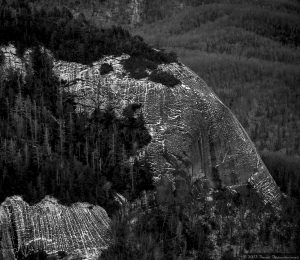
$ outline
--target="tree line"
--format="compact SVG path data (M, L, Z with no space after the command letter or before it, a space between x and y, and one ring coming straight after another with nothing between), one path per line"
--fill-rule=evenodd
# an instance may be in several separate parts
M55 57L58 59L89 64L105 55L118 55L125 53L134 56L142 56L158 64L162 63L177 62L176 55L155 50L146 44L140 36L133 36L126 30L121 27L98 28L86 19L83 14L75 17L69 9L63 6L61 7L47 8L26 0L0 0L0 45L14 43L20 55L28 48L37 44L42 45L52 51Z

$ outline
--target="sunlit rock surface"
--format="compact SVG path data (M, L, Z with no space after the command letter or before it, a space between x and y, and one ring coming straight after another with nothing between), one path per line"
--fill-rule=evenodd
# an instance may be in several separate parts
M143 115L148 130L152 137L152 142L136 154L136 158L146 156L157 178L161 175L174 176L179 172L183 172L193 179L205 178L210 182L212 187L229 187L234 189L249 185L259 193L264 201L277 207L281 195L279 189L260 158L253 144L245 131L232 113L219 99L201 78L184 65L175 63L159 65L159 69L169 72L182 82L171 88L161 84L152 82L148 77L139 80L132 78L122 65L122 61L129 58L128 54L118 57L108 56L94 63L90 66L62 61L54 61L54 71L62 79L68 82L68 90L76 95L78 112L83 109L92 112L94 108L99 107L103 109L109 105L114 107L117 116L121 118L124 108L131 104L137 103L142 105L140 111ZM12 248L19 251L22 247L46 250L49 254L59 251L70 253L77 252L92 259L99 255L109 242L108 230L109 226L109 220L105 211L101 207L80 203L68 207L60 205L54 200L48 198L34 206L30 206L19 197L12 197L3 202L0 209L1 241L1 248L5 259L13 259L14 255ZM18 70L25 75L25 63L29 63L28 51L23 59L16 56L16 51L12 45L2 49L5 56L4 64L1 68L0 76L5 76L5 72L9 69ZM110 63L113 67L113 71L101 76L100 69L102 63Z
M161 84L152 82L147 78L137 80L130 77L123 67L121 61L130 57L125 55L119 57L107 57L89 67L84 65L59 61L55 63L55 71L61 78L70 82L70 90L78 96L79 109L90 109L99 105L104 107L108 104L113 105L117 114L121 116L123 109L131 103L142 103L142 111L147 126L152 137L152 141L145 149L156 174L174 173L176 171L183 171L195 178L207 178L213 187L228 186L234 188L249 184L260 193L264 201L277 204L280 197L279 189L260 158L253 144L245 131L230 110L224 105L210 88L206 85L204 81L184 65L174 63L166 65L160 65L160 69L171 73L182 82L171 89ZM101 77L99 71L100 65L105 62L112 64L115 71Z
M101 254L102 250L107 248L110 242L110 235L109 230L110 220L105 210L99 206L94 206L87 203L75 203L68 207L61 205L53 198L47 197L37 204L30 206L18 196L14 196L6 199L0 206L0 241L2 257L6 260L15 259L15 255L17 251L21 252L25 255L32 250L36 252L44 250L49 255L62 251L69 255L73 255L82 257L86 259L97 259Z
M165 174L171 174L180 171L190 175L193 179L204 178L208 179L213 187L229 187L233 188L250 185L260 194L264 201L276 205L281 196L278 188L262 161L249 137L229 108L224 105L216 95L201 78L184 65L175 63L159 65L159 69L169 72L182 82L171 89L162 84L153 82L147 77L139 80L132 78L122 65L122 61L129 58L128 54L117 57L107 56L89 66L72 62L54 61L54 71L62 79L68 82L69 90L77 95L77 108L91 111L96 107L104 108L111 104L115 109L117 116L122 116L122 110L130 104L137 103L142 104L141 111L152 139L151 143L136 156L142 156L146 155L156 175ZM18 58L13 58L15 50L13 45L3 49L6 58L5 63L6 69L10 67L24 71L22 60ZM106 75L100 75L100 68L102 63L108 63L112 65L114 70Z

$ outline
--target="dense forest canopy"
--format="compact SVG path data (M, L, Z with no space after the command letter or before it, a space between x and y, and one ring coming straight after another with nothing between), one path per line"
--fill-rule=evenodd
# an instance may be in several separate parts
M0 45L6 45L9 43L13 43L21 54L28 48L39 44L51 50L56 58L63 60L77 62L84 64L89 64L100 59L103 55L119 55L125 53L134 56L142 56L156 63L164 63L173 62L177 60L175 55L157 51L146 44L141 37L135 36L131 36L128 31L119 27L105 28L98 28L93 25L82 16L74 17L69 9L65 7L57 7L45 9L34 4L34 1L22 0L0 0Z

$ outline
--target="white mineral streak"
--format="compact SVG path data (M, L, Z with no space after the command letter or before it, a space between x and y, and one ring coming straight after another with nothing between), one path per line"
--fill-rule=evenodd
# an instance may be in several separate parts
M0 210L0 221L1 249L4 259L14 259L13 252L27 248L31 248L35 251L42 250L49 254L53 254L59 251L63 251L70 255L75 252L86 259L97 259L103 250L107 248L110 242L110 220L105 210L99 206L94 206L87 203L75 203L68 207L59 204L55 198L47 197L37 204L31 206L24 202L21 197L15 196L7 198L1 205Z

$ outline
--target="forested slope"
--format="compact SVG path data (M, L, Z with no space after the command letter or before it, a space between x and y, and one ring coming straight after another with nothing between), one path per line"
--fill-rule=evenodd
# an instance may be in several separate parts
M201 76L215 91L224 103L231 108L247 131L252 139L260 150L282 151L289 155L300 155L300 121L299 74L300 53L299 49L300 31L300 7L298 1L204 1L191 7L185 7L171 16L139 27L134 31L144 37L146 41L158 47L176 50L181 60Z
M106 55L131 54L133 58L141 56L155 67L162 62L175 61L176 57L167 53L158 52L149 47L140 37L133 37L124 29L117 27L106 29L98 29L84 19L77 19L65 8L56 8L44 9L32 7L27 1L0 1L0 45L5 46L12 44L17 48L17 56L22 57L27 48L31 48L31 52L26 52L30 62L25 66L25 79L23 72L17 70L5 71L4 53L1 54L0 100L1 104L0 113L0 166L1 170L0 195L1 202L8 196L18 194L23 195L25 200L31 203L39 201L47 194L53 195L64 203L87 201L105 206L108 210L113 208L114 201L112 195L116 191L125 192L129 198L135 198L143 190L152 188L151 170L144 161L131 166L125 162L134 152L150 142L151 138L145 126L142 116L135 118L134 114L137 107L131 106L125 109L122 119L116 117L112 107L105 110L94 109L91 115L85 112L77 113L74 95L66 91L68 82L60 81L53 71L53 59L55 58L71 62L90 64ZM132 171L135 172L138 188L132 191L131 182ZM112 67L104 63L101 68L101 74L109 73ZM40 46L46 47L53 52L52 56Z
M135 78L143 77L147 68L155 69L160 63L176 61L175 55L155 51L139 37L133 37L122 28L100 29L80 15L75 17L68 9L29 5L24 1L2 1L0 7L0 33L1 45L12 43L17 47L19 58L29 46L31 65L25 68L26 76L23 81L22 74L11 70L7 75L1 72L0 85L0 134L0 170L0 199L4 200L6 196L21 194L27 202L37 202L47 193L67 204L76 201L87 201L101 205L113 216L112 230L114 243L103 255L103 259L172 259L181 257L195 259L234 259L233 254L258 250L296 252L299 241L299 191L295 176L298 165L286 160L286 171L275 172L281 167L274 166L275 178L288 195L284 201L282 212L276 212L267 205L261 204L257 195L247 190L240 194L221 189L213 191L207 183L186 178L177 178L175 184L163 177L157 185L156 199L154 195L152 182L153 172L145 160L131 165L124 163L132 154L149 143L151 139L142 116L134 115L139 106L130 106L125 109L122 119L117 117L112 109L101 110L95 109L91 114L75 111L75 96L66 91L67 83L58 79L53 72L53 57L38 46L43 45L53 52L54 58L88 64L106 55L130 54L134 57L125 65ZM298 18L298 6L296 2L247 1L248 7L240 6L238 1L217 1L213 4L205 1L199 6L196 1L185 2L192 8L184 6L169 10L175 17L165 18L168 1L153 1L152 10L146 21L152 17L155 24L144 25L135 30L156 46L178 50L181 60L191 66L218 94L221 98L237 115L260 149L279 150L285 147L288 154L296 154L299 149L299 120L297 94L299 81ZM132 205L123 212L118 212L114 197L117 191L123 193ZM283 31L277 35L277 30L271 30L275 19ZM112 71L108 64L101 70L104 74ZM173 79L162 77L168 83L176 84ZM156 6L163 2L156 18ZM268 17L266 21L260 16L261 12ZM281 19L282 13L289 14L287 18ZM176 10L184 10L177 18Z

